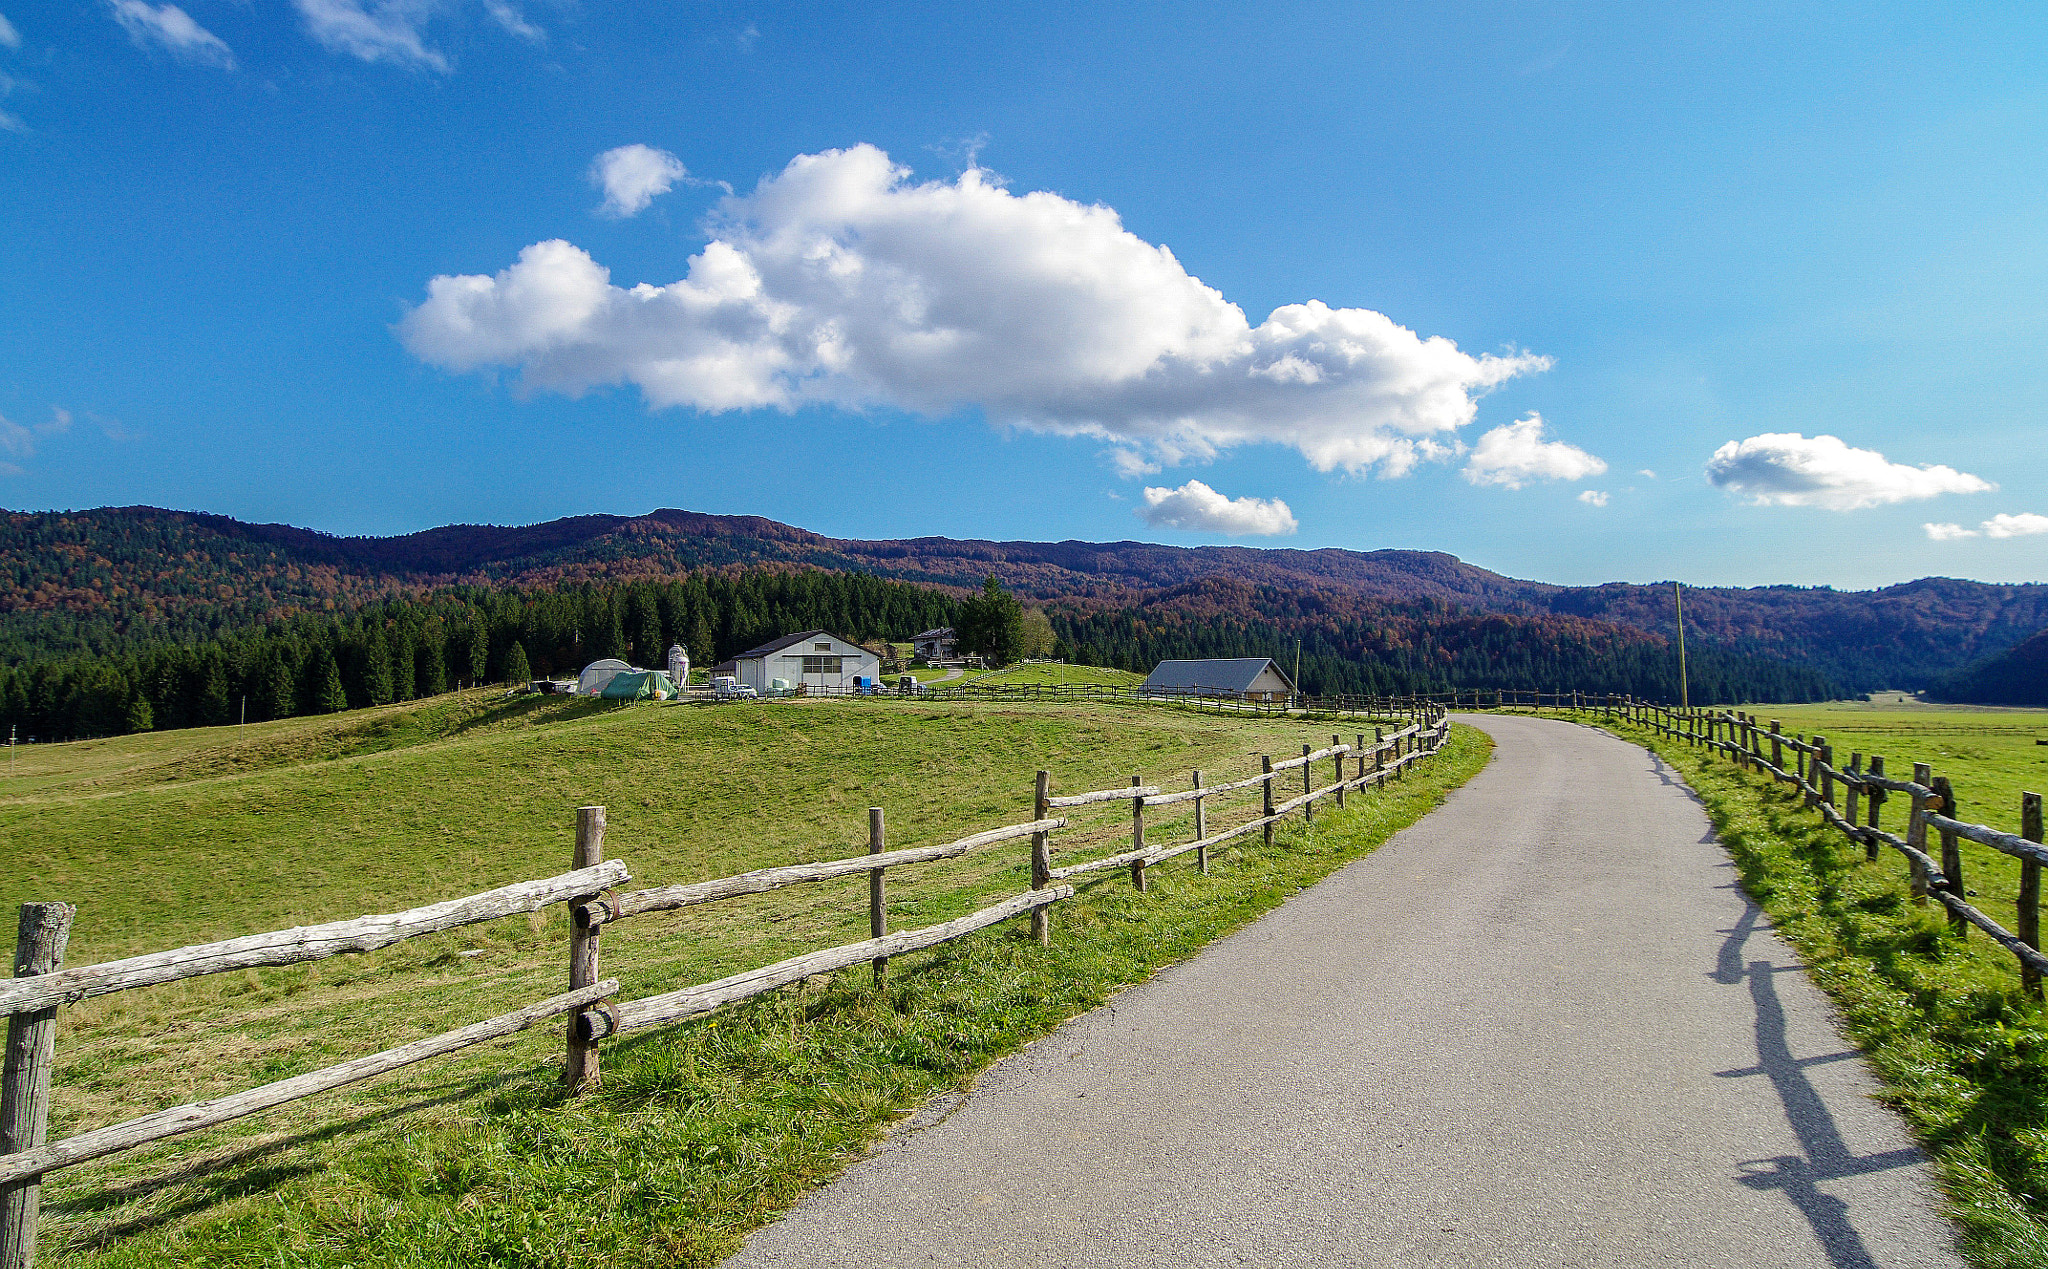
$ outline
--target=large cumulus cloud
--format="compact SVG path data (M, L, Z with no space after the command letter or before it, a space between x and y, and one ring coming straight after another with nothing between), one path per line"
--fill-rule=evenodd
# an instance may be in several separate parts
M1013 194L976 169L951 182L917 183L881 151L866 145L799 157L748 194L724 199L709 223L711 239L676 283L622 287L585 251L560 239L533 244L497 275L437 276L397 332L416 357L454 371L514 367L528 386L572 394L605 384L635 384L651 405L712 411L825 403L848 408L895 407L934 417L977 406L998 423L1103 439L1169 463L1256 441L1294 446L1319 470L1405 472L1420 458L1450 454L1455 430L1473 419L1476 397L1514 376L1548 367L1547 357L1471 355L1443 337L1424 338L1377 312L1308 302L1283 306L1255 327L1237 306L1187 272L1169 250L1126 231L1115 211L1044 192Z

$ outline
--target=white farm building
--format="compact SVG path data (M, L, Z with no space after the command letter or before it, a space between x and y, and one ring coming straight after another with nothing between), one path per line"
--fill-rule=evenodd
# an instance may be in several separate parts
M852 689L857 678L873 683L880 674L880 659L874 652L823 630L811 630L783 637L735 656L732 670L738 681L766 697L777 680L813 688Z

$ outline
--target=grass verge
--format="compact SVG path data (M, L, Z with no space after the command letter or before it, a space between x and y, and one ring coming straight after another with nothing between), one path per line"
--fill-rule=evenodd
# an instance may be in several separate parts
M1989 1269L2048 1268L2048 1018L2020 993L2012 959L1981 936L1966 939L1949 930L1939 905L1918 906L1912 901L1904 861L1888 850L1875 862L1803 807L1795 791L1694 748L1623 723L1609 729L1662 755L1697 792L1752 898L1800 953L1885 1086L1885 1100L1906 1118L1931 1156L1971 1263Z

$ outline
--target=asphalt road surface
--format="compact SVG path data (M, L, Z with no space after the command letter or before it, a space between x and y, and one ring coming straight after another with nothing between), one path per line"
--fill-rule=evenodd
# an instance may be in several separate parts
M1272 913L992 1069L971 1094L933 1109L749 1242L729 1266L1959 1266L1951 1228L1939 1214L1924 1160L1895 1116L1870 1099L1875 1086L1791 952L1737 888L1732 867L1690 791L1652 755L1592 729L1532 718L1475 718L1499 742L1492 764L1434 814Z

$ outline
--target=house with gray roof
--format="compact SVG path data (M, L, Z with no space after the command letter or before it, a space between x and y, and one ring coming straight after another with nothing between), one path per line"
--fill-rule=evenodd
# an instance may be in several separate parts
M1162 661L1156 666L1143 685L1144 690L1165 693L1235 698L1244 700L1285 701L1295 694L1295 686L1270 657Z

